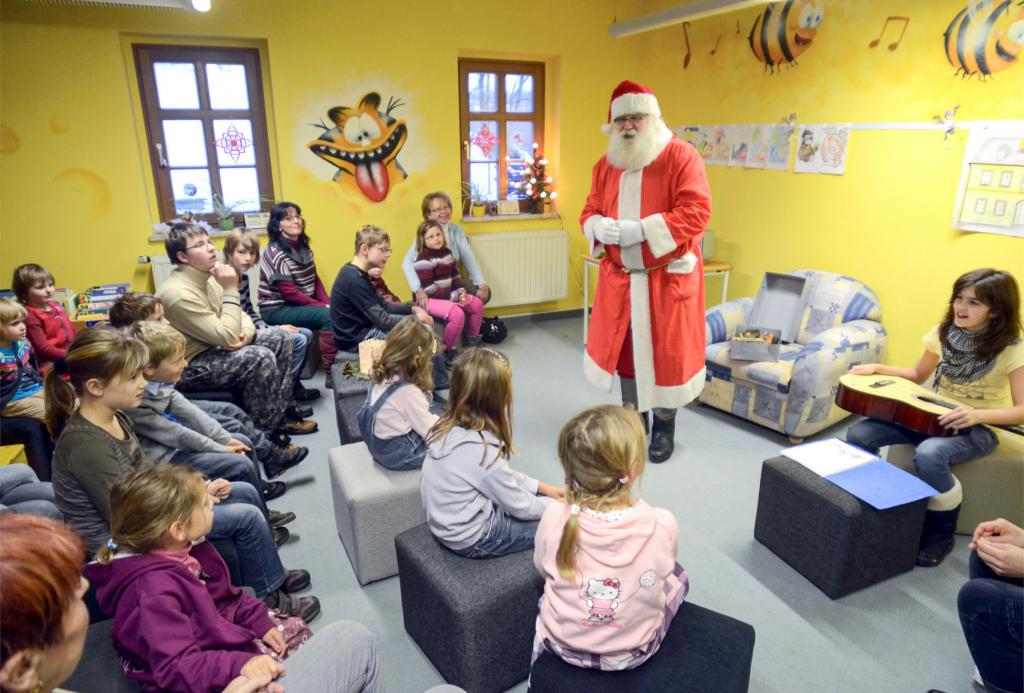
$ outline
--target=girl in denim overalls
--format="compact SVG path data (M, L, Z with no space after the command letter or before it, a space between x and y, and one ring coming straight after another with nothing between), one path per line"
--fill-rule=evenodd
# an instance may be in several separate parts
M361 434L374 460L385 468L398 471L421 468L426 450L424 439L438 417L430 411L433 386L431 360L437 348L436 336L431 328L418 321L414 316L408 316L399 322L388 335L381 357L371 370L370 379L374 383L369 390L366 402L358 414L358 422Z

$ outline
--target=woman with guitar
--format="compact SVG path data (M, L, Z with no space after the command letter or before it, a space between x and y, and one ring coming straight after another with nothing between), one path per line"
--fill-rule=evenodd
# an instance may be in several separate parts
M1024 424L1024 342L1021 338L1020 295L1016 280L1007 271L980 269L962 275L956 280L944 319L923 338L925 351L913 367L899 367L873 363L854 366L850 372L857 375L884 375L902 377L921 384L931 377L932 390L959 405L939 417L939 423L956 435L931 436L883 419L869 418L852 425L847 433L847 442L873 453L890 444L916 445L914 461L919 476L941 493L930 499L917 559L918 566L936 567L952 549L963 490L949 468L953 465L983 456L999 445L997 435L985 425Z

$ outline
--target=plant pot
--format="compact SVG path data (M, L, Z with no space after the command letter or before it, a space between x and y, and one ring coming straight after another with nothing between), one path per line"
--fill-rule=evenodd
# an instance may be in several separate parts
M486 211L486 205L473 205L471 209L471 215L474 217L481 217L485 215Z
M221 229L229 231L235 228L235 221L233 217L225 218L219 220L218 224Z

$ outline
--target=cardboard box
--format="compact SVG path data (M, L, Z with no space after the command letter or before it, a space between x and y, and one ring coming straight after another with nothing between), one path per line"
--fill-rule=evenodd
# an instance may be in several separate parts
M793 342L797 336L806 307L808 287L806 278L793 275L769 272L765 274L761 287L752 307L749 324L741 326L731 341L730 355L733 360L759 361L778 361L782 344Z

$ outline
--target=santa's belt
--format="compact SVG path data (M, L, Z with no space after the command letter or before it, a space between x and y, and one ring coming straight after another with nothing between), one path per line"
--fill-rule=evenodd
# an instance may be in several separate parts
M652 267L634 268L630 268L622 266L618 266L618 269L627 274L642 273L649 273L668 266L673 260Z

